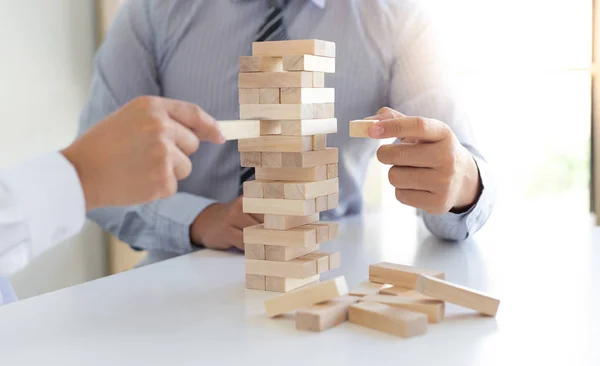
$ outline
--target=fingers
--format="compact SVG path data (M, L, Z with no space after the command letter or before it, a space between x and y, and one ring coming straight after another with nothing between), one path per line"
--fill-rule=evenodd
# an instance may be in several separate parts
M190 174L192 170L192 164L189 158L177 147L171 144L169 147L169 157L172 162L174 175L177 180L181 180L187 178Z
M252 217L260 223L264 223L264 215L260 214L250 214Z
M231 244L232 244L237 248L241 250L244 250L243 234L243 232L241 229L235 228L230 231L231 239Z
M399 118L379 121L369 128L369 134L371 138L386 139L384 138L414 139L427 142L434 142L439 141L445 138L449 135L449 127L440 121L432 119L428 119L421 117L403 117Z
M415 167L423 167L432 168L445 166L446 162L450 158L444 157L439 157L438 148L432 144L392 144L390 145L384 145L379 148L377 152L377 158L382 164L398 166Z
M209 141L217 144L221 144L225 142L225 139L218 128L215 119L198 106L194 104L176 100L168 99L164 99L163 102L165 105L169 116L184 126L195 132L199 139L205 141Z
M389 182L397 189L402 189L419 190L433 192L440 190L446 182L440 177L444 176L434 170L426 168L402 167L391 167L388 173Z
M180 124L173 120L168 121L167 136L172 139L175 144L184 154L188 156L193 154L197 150L199 146L199 140L197 136L189 129Z
M397 200L404 204L409 206L418 208L423 210L431 214L436 215L443 214L446 210L441 209L437 202L438 201L434 194L430 192L415 190L396 189L395 194Z

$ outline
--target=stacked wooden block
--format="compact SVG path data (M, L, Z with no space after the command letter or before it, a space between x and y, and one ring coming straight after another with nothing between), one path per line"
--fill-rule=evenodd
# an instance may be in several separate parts
M340 254L319 252L319 244L334 239L338 234L338 224L334 222L320 222L320 213L338 207L338 151L334 148L327 148L327 134L337 133L337 121L334 117L335 92L333 88L325 88L325 73L335 73L335 44L318 40L296 40L253 43L253 55L240 57L239 94L241 120L260 121L260 137L238 140L242 167L255 168L255 179L245 182L243 193L243 209L245 213L264 214L264 224L245 228L244 233L246 260L246 288L279 292L287 292L317 281L322 273L338 267L340 263Z

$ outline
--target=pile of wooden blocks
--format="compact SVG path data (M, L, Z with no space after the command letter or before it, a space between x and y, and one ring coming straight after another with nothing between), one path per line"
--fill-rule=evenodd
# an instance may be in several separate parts
M405 338L423 335L428 331L428 323L438 323L444 320L446 302L471 309L485 316L496 317L500 301L495 298L481 292L451 283L445 280L445 274L439 271L391 263L383 262L369 266L369 280L350 292L343 276L302 288L294 292L269 299L264 303L268 316L273 317L286 313L296 311L296 327L301 330L321 332L334 327L346 321Z
M253 56L241 56L239 79L240 121L221 124L229 137L240 138L238 145L242 167L254 168L255 179L246 181L243 188L243 213L264 214L264 224L244 228L246 284L247 289L288 292L318 281L321 274L340 266L340 254L319 252L320 243L335 239L338 235L338 224L334 222L320 222L320 213L338 207L338 149L327 147L327 134L337 133L337 120L334 116L335 92L333 88L325 88L325 73L335 73L335 43L317 40L253 42Z

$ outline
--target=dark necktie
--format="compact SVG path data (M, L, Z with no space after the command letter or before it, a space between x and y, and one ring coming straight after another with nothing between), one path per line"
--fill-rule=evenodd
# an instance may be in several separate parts
M287 32L283 20L283 10L290 0L282 0L283 4L277 0L268 0L268 6L269 4L267 15L265 20L256 34L254 41L256 42L284 40L288 39ZM255 169L251 167L242 167L240 179L239 195L243 195L243 183L254 178L255 174Z

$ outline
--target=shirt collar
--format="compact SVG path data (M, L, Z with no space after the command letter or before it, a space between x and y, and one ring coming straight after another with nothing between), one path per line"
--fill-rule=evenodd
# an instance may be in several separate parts
M326 6L327 0L310 0L313 4L322 9L324 9ZM235 0L233 1L238 2L242 1L244 0Z

